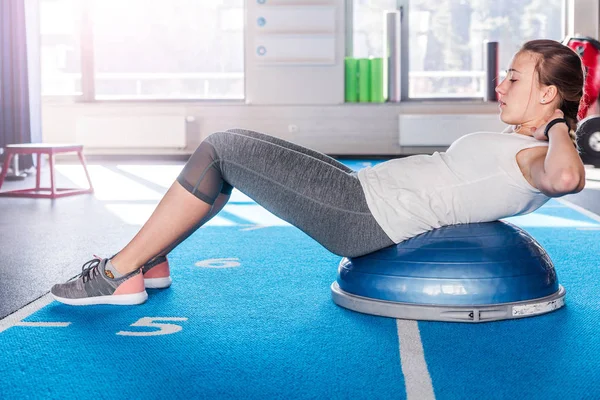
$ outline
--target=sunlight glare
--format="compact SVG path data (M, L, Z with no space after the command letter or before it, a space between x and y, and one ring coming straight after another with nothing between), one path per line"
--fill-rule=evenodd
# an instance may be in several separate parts
M149 219L156 207L156 204L107 204L106 209L118 217L125 223L131 225L141 226ZM237 224L225 218L216 215L207 223L203 225L203 227L212 226L210 227L223 226L236 226Z
M125 172L136 176L166 188L170 187L175 180L182 169L182 165L120 165L116 168Z
M261 206L257 204L253 205L237 205L233 204L227 206L226 211L252 223L263 226L290 226L291 224L279 218L265 209Z
M521 216L517 216L503 219L507 222L512 223L520 227L539 227L558 228L563 227L567 228L588 227L600 227L600 224L565 218L533 213Z
M162 194L108 169L99 165L88 165L88 169L95 191L94 195L97 199L105 201L142 200L158 200L162 198ZM87 181L82 167L78 165L57 165L56 170L80 187L87 187Z

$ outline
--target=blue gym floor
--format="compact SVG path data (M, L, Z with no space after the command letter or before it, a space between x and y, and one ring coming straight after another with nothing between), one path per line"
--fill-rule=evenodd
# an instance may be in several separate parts
M600 328L600 257L598 253L600 218L569 202L553 200L531 215L506 219L528 231L546 250L556 265L559 281L567 289L566 308L539 317L480 324L403 321L359 314L337 307L331 300L329 287L335 277L339 259L296 228L269 213L236 190L224 210L182 244L170 256L173 286L165 290L148 290L149 300L141 306L69 307L53 301L47 294L0 321L0 399L100 399L162 398L253 399L434 399L600 399ZM182 165L147 166L124 165L113 168L91 165L98 207L120 223L103 227L109 239L118 230L129 233L139 229ZM123 234L109 246L106 239L98 238L99 248L85 249L89 254L110 255L125 243ZM86 259L73 259L55 280L62 281L77 272ZM76 183L84 182L76 166L60 165L61 175ZM375 160L343 161L355 169ZM75 205L84 200L73 198L56 201ZM49 255L57 250L39 245L39 251ZM58 225L67 210L56 215ZM86 238L87 247L97 242ZM81 224L80 236L87 235ZM38 264L40 275L46 269Z

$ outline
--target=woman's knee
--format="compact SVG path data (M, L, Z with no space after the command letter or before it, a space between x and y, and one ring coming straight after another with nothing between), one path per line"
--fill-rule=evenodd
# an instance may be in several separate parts
M192 158L196 158L193 156L199 156L206 157L207 155L214 161L219 160L224 148L226 148L225 144L230 142L232 133L230 132L217 131L210 134L206 137L203 140L193 153Z
M231 136L232 136L233 132L221 131L217 131L208 135L203 141L204 142L210 143L211 145L215 146L226 141L230 140Z

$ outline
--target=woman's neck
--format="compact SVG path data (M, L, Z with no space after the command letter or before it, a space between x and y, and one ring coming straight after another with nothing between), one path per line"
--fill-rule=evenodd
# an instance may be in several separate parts
M533 132L538 128L545 124L552 115L553 111L552 112L548 111L548 115L544 115L539 118L533 119L514 126L514 132L516 133L523 134L533 136Z
M533 136L533 133L535 129L535 125L518 124L520 125L515 125L513 130L515 133L529 136Z

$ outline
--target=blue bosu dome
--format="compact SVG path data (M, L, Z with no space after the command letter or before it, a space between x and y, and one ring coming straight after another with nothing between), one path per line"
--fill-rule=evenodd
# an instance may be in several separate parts
M523 230L509 223L498 221L494 222L447 226L427 232L403 242L361 257L341 259L337 279L332 286L333 299L337 304L358 311L399 318L420 319L482 321L535 315L551 311L564 305L564 288L559 285L554 267L548 255L536 240ZM400 310L390 313L383 310Z

